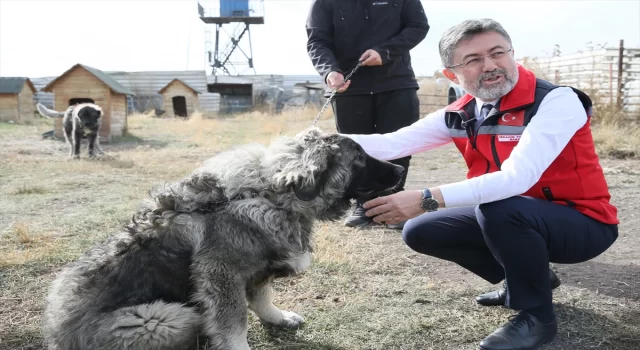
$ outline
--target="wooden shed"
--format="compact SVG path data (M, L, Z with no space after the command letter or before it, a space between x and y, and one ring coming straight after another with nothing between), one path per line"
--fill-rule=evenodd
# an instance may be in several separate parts
M4 122L13 121L17 123L34 118L35 105L34 100L34 95L37 91L31 81L25 77L0 77L0 121Z
M127 95L133 95L133 93L107 74L98 69L80 64L76 64L45 86L41 91L54 93L54 109L61 112L73 104L90 102L99 105L104 113L100 134L100 141L109 142L115 136L122 136L126 133L127 125ZM62 123L60 118L55 124L55 135L63 138Z
M168 117L187 117L189 116L199 109L199 102L198 95L200 92L181 80L176 78L171 81L157 92L163 96L163 105L165 112Z

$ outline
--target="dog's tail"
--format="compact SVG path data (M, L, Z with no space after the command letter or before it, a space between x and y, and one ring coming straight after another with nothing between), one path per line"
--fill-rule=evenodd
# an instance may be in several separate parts
M43 116L51 118L60 118L64 117L65 112L58 112L54 110L49 109L40 103L36 103L36 107L39 113Z
M107 313L96 315L90 320L85 316L81 322L76 323L75 330L61 329L57 332L50 332L49 347L55 349L88 349L92 348L120 350L159 350L182 349L195 349L202 322L201 315L193 309L176 303L168 303L159 301L154 303L137 305L123 308Z

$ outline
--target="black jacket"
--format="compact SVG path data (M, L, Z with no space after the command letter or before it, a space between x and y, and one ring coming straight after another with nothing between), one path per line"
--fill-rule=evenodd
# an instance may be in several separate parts
M311 6L306 25L308 39L307 50L313 65L326 82L326 76L332 71L340 71L345 77L356 66L361 55L368 49L373 49L381 55L383 65L379 66L361 66L352 77L350 86L343 94L368 94L404 88L419 88L412 68L409 51L425 38L429 29L427 18L420 0L313 0ZM327 97L332 90L326 87Z

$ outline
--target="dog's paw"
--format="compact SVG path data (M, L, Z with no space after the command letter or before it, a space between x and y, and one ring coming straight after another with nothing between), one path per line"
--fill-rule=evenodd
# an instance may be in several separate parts
M296 328L302 325L305 321L301 316L293 312L287 311L282 310L281 312L283 316L283 318L282 322L279 326L286 328Z

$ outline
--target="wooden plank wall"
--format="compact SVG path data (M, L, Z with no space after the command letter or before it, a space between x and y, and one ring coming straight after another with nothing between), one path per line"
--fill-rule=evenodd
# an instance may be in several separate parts
M121 94L117 94L113 93L111 96L111 125L110 127L111 137L119 137L123 136L126 132L127 126L127 105L126 96Z
M34 114L35 110L34 95L28 83L25 82L21 91L18 97L19 105L18 103L20 117L19 115L20 120L34 119L35 115Z
M0 121L4 122L13 121L17 121L18 117L18 100L16 94L0 94Z

